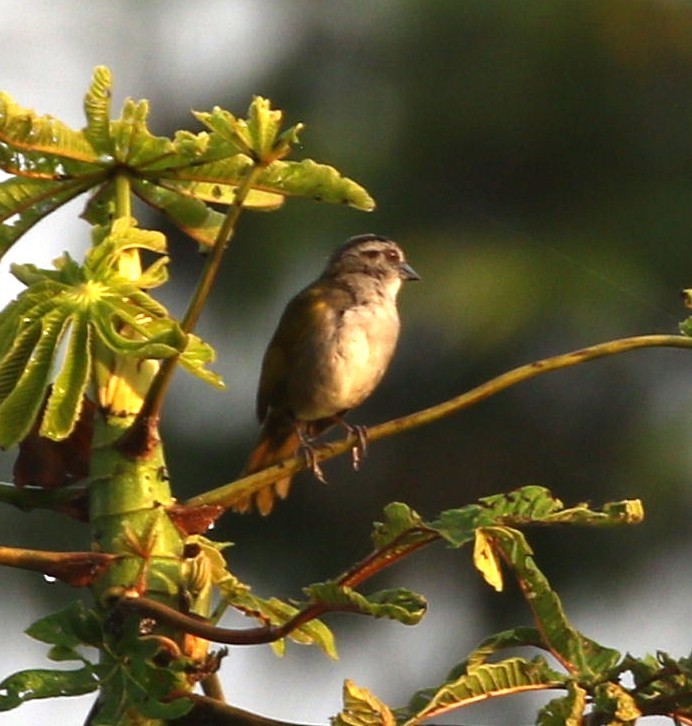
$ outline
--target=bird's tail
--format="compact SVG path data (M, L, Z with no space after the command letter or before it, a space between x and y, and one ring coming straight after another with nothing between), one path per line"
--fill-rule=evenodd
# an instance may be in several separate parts
M291 421L281 422L267 421L263 427L259 442L252 452L243 471L243 475L249 475L271 466L285 459L295 456L301 445L301 441ZM292 477L287 476L270 483L252 495L248 495L239 500L230 507L234 510L241 512L248 512L254 503L261 514L266 515L270 513L277 498L286 498L290 488Z

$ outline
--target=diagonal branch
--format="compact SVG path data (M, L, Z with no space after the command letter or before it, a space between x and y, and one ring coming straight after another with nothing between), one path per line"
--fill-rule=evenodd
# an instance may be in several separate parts
M578 365L593 360L643 348L666 347L692 349L692 338L680 335L648 335L615 340L532 362L515 368L447 401L411 414L368 428L368 440L372 441L405 432L437 421L478 403L512 386L549 372ZM250 496L273 482L306 468L304 457L296 456L259 472L196 496L186 502L187 506L216 505L228 508ZM358 442L357 435L350 435L344 439L316 447L313 452L317 462L329 459L351 450Z

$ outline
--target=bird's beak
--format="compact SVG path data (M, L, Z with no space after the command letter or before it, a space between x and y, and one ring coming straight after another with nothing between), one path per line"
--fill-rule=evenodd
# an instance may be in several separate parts
M407 263L403 262L399 268L401 279L411 281L421 280L421 278L415 270Z

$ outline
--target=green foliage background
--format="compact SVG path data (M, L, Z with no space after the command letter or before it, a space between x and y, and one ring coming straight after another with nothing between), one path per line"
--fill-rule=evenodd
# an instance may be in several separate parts
M233 477L255 439L252 400L261 351L288 296L319 270L331 249L349 235L371 230L391 235L402 243L424 282L401 296L404 328L399 355L381 389L353 420L369 424L437 402L519 363L613 337L674 330L683 313L676 292L692 282L688 248L692 233L692 5L659 0L389 1L196 2L92 4L66 0L53 12L37 0L0 1L7 57L0 83L18 102L80 126L80 99L94 64L110 64L120 92L150 98L157 133L190 125L189 107L245 109L252 93L270 97L295 120L306 120L305 155L326 160L366 185L379 204L372 215L296 203L277 216L246 215L225 264L224 278L198 332L218 348L229 393L220 395L180 376L178 400L168 407L169 461L181 498ZM366 552L371 523L394 498L428 514L527 483L542 483L566 501L642 497L648 514L644 526L596 532L547 532L531 536L539 560L583 631L634 652L661 647L680 655L690 650L682 626L689 618L689 457L689 361L684 352L660 350L602 361L537 380L426 430L378 443L360 475L339 462L328 465L328 488L302 476L291 497L270 519L226 517L214 535L237 542L230 564L263 595L297 596L300 585L326 577ZM384 586L403 583L430 595L432 611L414 631L383 623L343 623L342 666L327 664L319 654L236 656L229 691L236 701L284 718L321 720L338 709L338 681L346 674L394 704L423 683L439 681L452 663L486 634L517 624L518 597L491 594L459 556L435 551L390 574ZM42 514L0 513L4 544L70 549L81 547L76 528ZM0 571L0 587L22 603L12 647L23 647L28 603L75 596L27 574ZM184 284L201 261L170 230L173 250L172 278ZM71 225L68 238L54 240L54 257L88 228ZM507 715L489 711L477 717L481 723L508 723ZM37 247L56 232L47 224L32 232ZM652 614L650 599L651 592L664 598L668 607ZM325 680L297 682L313 667ZM2 454L3 480L8 478L13 456ZM32 244L27 237L13 259L24 259ZM0 670L8 672L10 647L0 659ZM177 311L171 285L163 301Z

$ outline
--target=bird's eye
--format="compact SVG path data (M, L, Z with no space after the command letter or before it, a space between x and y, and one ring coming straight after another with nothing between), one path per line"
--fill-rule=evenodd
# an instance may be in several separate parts
M399 253L395 250L388 250L386 254L387 258L390 262L394 262L397 263L400 261L400 257Z

